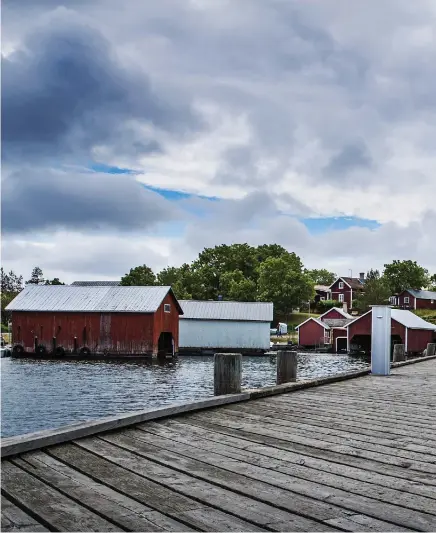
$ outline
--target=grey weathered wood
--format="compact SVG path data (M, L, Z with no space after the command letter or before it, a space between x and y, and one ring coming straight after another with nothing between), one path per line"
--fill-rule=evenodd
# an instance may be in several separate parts
M45 527L33 518L27 514L10 501L3 495L1 495L1 531L30 531L35 532L50 531Z
M176 452L214 465L221 466L222 456L232 459L237 459L245 472L247 463L260 468L257 475L256 470L252 470L254 475L265 476L265 470L271 470L274 475L278 472L313 483L316 479L317 487L313 490L309 489L311 495L315 498L318 485L336 488L352 493L389 503L393 502L404 507L436 515L436 493L433 499L424 497L414 496L392 488L383 488L372 483L359 482L325 472L313 471L305 465L295 464L291 465L282 460L264 456L248 449L241 450L232 446L208 439L205 431L195 431L181 424L171 426L159 424L151 424L149 430L141 430L147 437L139 436L144 441L156 446L161 446L167 449L172 449ZM139 435L138 430L131 429L128 433ZM274 483L278 482L275 477Z
M297 529L310 531L318 525L308 518L299 517L283 509L278 509L267 503L268 495L264 490L260 500L252 497L242 489L247 485L247 480L238 476L239 488L236 493L222 486L222 483L210 483L207 472L202 475L197 475L197 468L194 472L185 468L183 462L179 458L176 470L167 466L167 460L174 459L171 453L164 454L165 460L154 462L144 457L137 457L145 446L132 440L129 435L121 434L107 435L99 439L85 439L80 441L80 446L111 461L116 465L122 465L125 469L138 474L150 480L163 480L167 487L184 495L188 495L203 503L213 506L247 520L259 526L264 526L274 522L279 522L284 530L291 530L298 525ZM296 510L304 501L296 497L294 504L286 504L286 508L291 507ZM129 449L135 449L137 453L131 453ZM147 446L147 452L151 452L151 448ZM115 438L118 444L112 443ZM225 479L233 477L229 474ZM324 510L321 505L320 514ZM195 473L195 478L189 475Z
M277 354L277 371L276 382L278 386L284 383L295 382L297 378L297 351L290 351L280 350Z
M116 416L72 424L52 430L46 430L2 439L1 448L1 454L2 458L11 456L44 447L107 431L113 430L149 420L153 420L179 414L219 406L232 402L247 401L251 395L244 393L211 398L199 401L177 404L165 407L121 414Z
M216 353L214 356L214 394L218 396L230 394L237 394L241 392L242 368L242 354L232 353Z
M71 468L45 453L37 451L26 454L23 459L13 459L14 464L27 471L48 485L91 510L99 513L124 529L132 531L193 531L193 529L186 526L182 523L170 518L148 506L141 504L90 478Z
M406 357L405 356L405 345L403 344L395 344L393 348L393 362L398 362L405 361Z
M223 498L222 491L214 490L213 486L198 482L196 479L153 463L149 461L144 468L142 459L117 448L98 438L88 438L80 441L80 447L68 444L53 448L50 453L81 472L87 474L114 489L177 520L183 521L196 529L199 516L193 522L186 520L192 510L203 510L207 508L204 501L209 501L214 506L213 513L216 518L223 521L227 519L229 528L234 527L234 517L220 509L215 509L220 505ZM237 495L228 494L228 508L233 511L239 517L244 518L243 508L239 508ZM259 526L245 523L245 531L259 530ZM204 522L202 528L208 530L208 523ZM104 449L104 454L97 453ZM252 509L249 516L253 516Z
M436 343L428 343L427 346L427 351L426 355L429 356L434 356L436 353Z
M34 515L38 516L38 521L44 525L59 531L120 531L120 528L78 504L40 481L28 473L7 461L2 461L2 490L8 498L19 503L23 508L31 510Z

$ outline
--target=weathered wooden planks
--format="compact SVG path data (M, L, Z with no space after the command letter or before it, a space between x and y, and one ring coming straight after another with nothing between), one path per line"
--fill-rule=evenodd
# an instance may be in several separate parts
M40 532L49 530L10 501L3 495L1 497L1 531L11 532L16 531Z

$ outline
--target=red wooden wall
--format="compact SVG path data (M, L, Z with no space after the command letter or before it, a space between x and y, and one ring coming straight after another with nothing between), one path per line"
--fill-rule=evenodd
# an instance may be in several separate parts
M313 346L322 342L324 338L324 334L325 330L322 326L313 320L309 320L299 328L299 344L302 346Z

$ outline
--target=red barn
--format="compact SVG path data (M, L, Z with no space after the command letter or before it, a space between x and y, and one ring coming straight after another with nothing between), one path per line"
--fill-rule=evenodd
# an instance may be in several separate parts
M179 337L179 317L183 312L171 288L156 286L148 287L132 286L128 287L116 286L44 286L28 285L6 308L12 312L12 323L13 353L17 355L28 353L35 353L40 356L51 355L61 356L71 353L83 356L99 354L106 356L146 355L173 354L178 353Z
M427 344L433 342L436 337L436 325L427 322L408 310L391 309L391 336L392 344L399 343L404 344L406 353L421 353L427 346ZM348 342L350 351L364 351L369 354L371 347L372 319L372 309L370 311L352 321L347 325L348 335Z
M405 290L398 295L391 298L392 304L404 309L436 309L436 291L418 290L409 289Z
M319 317L311 317L296 327L298 334L298 345L306 347L312 347L327 344L332 346L334 352L348 351L347 335L346 324L353 320L353 317L342 309L334 307L329 310Z
M364 290L364 285L365 281L364 277L364 273L361 273L359 278L343 277L338 278L329 288L332 300L335 300L341 303L346 303L348 309L353 309L353 303L356 299Z

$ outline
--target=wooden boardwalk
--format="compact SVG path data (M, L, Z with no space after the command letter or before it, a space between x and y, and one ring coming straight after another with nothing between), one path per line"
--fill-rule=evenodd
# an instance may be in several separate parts
M390 377L367 376L274 396L231 404L145 423L5 458L2 462L2 531L339 531L436 531L436 359L395 369Z

